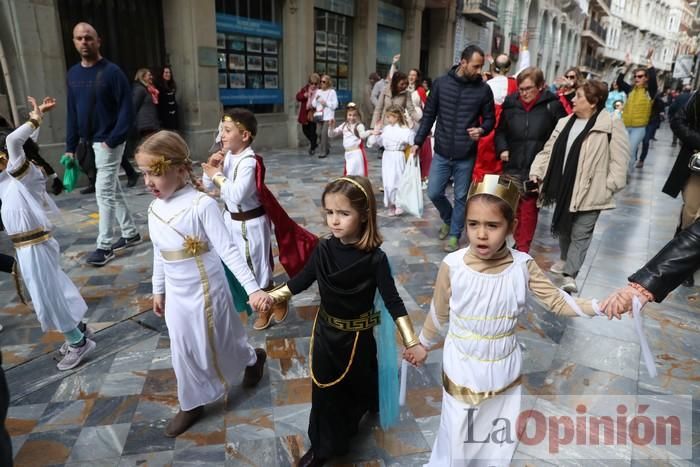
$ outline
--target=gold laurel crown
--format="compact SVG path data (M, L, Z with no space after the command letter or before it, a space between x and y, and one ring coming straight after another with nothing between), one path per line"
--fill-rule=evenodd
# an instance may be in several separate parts
M472 184L469 191L467 199L479 194L488 194L499 198L507 203L515 213L520 196L520 191L516 184L510 179L493 174L487 174L481 182Z

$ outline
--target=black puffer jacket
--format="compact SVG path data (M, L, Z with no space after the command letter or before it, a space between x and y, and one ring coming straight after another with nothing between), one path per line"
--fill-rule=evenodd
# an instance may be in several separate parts
M566 117L567 115L557 96L545 89L539 96L536 102L529 112L526 111L517 93L507 96L502 106L502 111L498 128L496 129L495 142L497 158L504 151L509 151L509 162L504 162L503 173L509 175L515 176L523 180L527 180L531 164L535 157L543 148L560 118Z
M434 138L434 152L447 159L462 160L476 157L477 142L472 140L467 133L467 128L480 127L484 130L484 135L489 133L495 125L494 103L493 94L489 86L482 80L480 75L471 80L457 75L457 64L447 74L436 79L433 83L415 139L415 144L421 146L430 132L433 124L437 117L437 123Z
M675 198L683 189L687 181L691 174L688 164L693 153L700 151L700 98L697 92L694 92L685 106L678 108L671 119L671 127L674 133L681 142L681 148L676 160L662 191L667 194Z

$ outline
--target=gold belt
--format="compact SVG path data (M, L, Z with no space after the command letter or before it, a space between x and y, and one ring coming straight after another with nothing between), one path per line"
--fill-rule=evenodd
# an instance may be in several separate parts
M365 313L356 318L350 319L341 319L330 315L325 311L323 307L319 307L319 316L327 323L338 330L351 332L364 331L370 329L374 326L379 324L380 320L380 311L372 310Z
M355 150L359 150L362 148L359 146L352 146L354 147L346 148L345 150L346 152L357 151Z
M24 177L28 171L30 167L30 162L25 156L25 160L24 162L19 168L14 171L10 172L10 175L14 178L19 180L20 179Z
M162 258L168 261L176 261L194 258L203 254L209 251L209 247L208 244L204 243L196 254L189 248L184 248L180 250L169 251L165 251L161 250L161 254Z
M521 376L519 376L512 382L503 388L493 391L477 392L465 386L461 386L452 381L443 370L442 374L443 386L446 392L456 399L471 405L477 405L487 399L500 394L521 383Z
M46 231L41 227L30 231L12 235L8 236L13 243L15 248L20 248L29 246L41 243L46 241L51 238L51 232Z

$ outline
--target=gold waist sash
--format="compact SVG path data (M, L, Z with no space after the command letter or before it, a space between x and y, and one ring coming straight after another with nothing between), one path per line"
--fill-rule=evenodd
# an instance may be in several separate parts
M161 254L162 258L168 261L176 261L188 259L193 258L200 256L209 251L209 247L207 243L203 243L195 253L191 248L184 248L180 250L169 251L165 251L161 250Z
M8 236L13 243L15 248L20 248L38 244L44 242L48 240L52 237L50 231L46 231L42 228L38 228L30 231L12 235Z
M353 146L348 148L345 148L345 152L349 152L359 150L362 148L358 145L357 146Z
M329 315L321 305L318 314L326 323L335 328L342 331L354 332L367 330L380 323L380 313L376 310L372 310L365 313L356 318L350 319L342 319Z
M461 386L452 381L443 370L442 374L443 386L446 392L456 399L471 405L477 405L487 399L500 394L508 390L521 383L521 376L518 376L515 380L505 387L494 391L477 392L465 386Z
M30 167L30 162L26 157L24 162L19 168L14 171L10 172L10 175L14 178L19 180L20 179L24 177L28 171Z

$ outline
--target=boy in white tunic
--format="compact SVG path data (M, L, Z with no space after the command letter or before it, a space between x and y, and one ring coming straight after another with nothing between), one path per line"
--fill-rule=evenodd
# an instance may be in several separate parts
M529 255L509 248L504 243L515 227L514 215L519 197L518 187L497 175L486 175L483 182L472 185L467 202L467 230L470 246L447 255L439 268L431 308L419 338L422 345L430 349L440 341L440 331L447 327L443 357L443 400L440 426L428 465L438 467L476 465L509 465L517 443L515 428L520 408L522 355L515 334L518 316L526 310L526 297L530 294L556 315L589 317L602 314L589 300L574 299L553 285ZM493 424L499 419L508 419L510 424ZM415 364L419 362L407 354L406 359Z
M53 98L45 98L40 107L32 97L28 99L33 108L30 114L30 120L16 129L1 142L0 157L0 197L3 201L1 211L4 226L15 247L17 260L36 314L43 331L57 330L63 333L66 340L61 349L62 359L57 366L60 371L75 368L96 346L82 320L88 307L77 288L63 271L60 264L60 252L58 243L51 235L53 227L46 213L58 213L57 207L46 191L46 176L41 170L27 159L22 146L39 127L44 113L49 111L57 104Z
M229 233L239 250L243 253L249 269L264 290L271 290L273 286L273 263L270 220L259 198L257 179L258 168L255 153L251 147L257 128L257 122L254 115L249 111L235 108L227 112L222 119L221 130L221 143L223 158L220 152L212 156L204 167L203 184L208 192L218 187L222 199L225 203L224 221ZM287 303L275 305L272 309L259 314L253 326L257 330L265 329L274 321L278 323L283 321L287 314Z
M157 199L149 207L149 229L154 249L153 282L153 307L156 314L165 317L170 336L172 361L177 381L180 412L166 425L165 436L174 437L184 432L201 417L204 405L215 401L226 395L231 384L237 381L244 369L243 386L255 386L262 376L266 354L263 349L254 349L248 344L246 333L235 310L221 261L225 263L249 295L251 305L270 304L271 300L261 289L227 231L216 201L194 188L188 181L196 182L192 174L192 164L186 143L176 132L162 131L147 138L137 149L136 160L144 175L146 186Z

